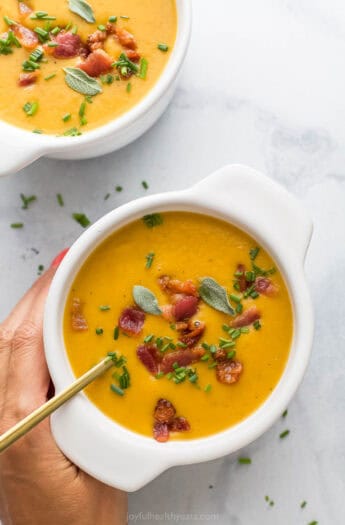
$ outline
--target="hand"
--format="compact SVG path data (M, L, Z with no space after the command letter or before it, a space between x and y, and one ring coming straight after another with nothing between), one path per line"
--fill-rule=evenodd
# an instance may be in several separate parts
M127 522L127 495L105 485L82 472L63 455L56 445L51 433L49 420L47 419L13 445L0 456L0 517L4 525L123 525ZM47 400L50 383L50 379L44 355L42 334L44 305L50 284L56 270L65 252L54 260L52 266L34 285L4 322L0 326L0 433L4 432Z

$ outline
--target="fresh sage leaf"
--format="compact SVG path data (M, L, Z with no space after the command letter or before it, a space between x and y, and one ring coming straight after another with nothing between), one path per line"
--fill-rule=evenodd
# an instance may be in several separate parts
M208 305L217 310L230 315L234 315L235 313L234 309L230 305L226 289L217 283L212 277L207 277L202 279L199 289L199 293L204 302L206 302Z
M92 7L84 0L69 0L69 7L70 11L71 11L90 23L94 23L96 21Z
M93 96L102 93L102 89L100 85L96 80L80 69L71 67L67 67L63 69L66 73L65 80L68 86L75 91L84 95Z
M154 294L148 289L139 285L133 286L133 297L135 302L144 312L155 315L160 315L162 312L158 305L158 301Z

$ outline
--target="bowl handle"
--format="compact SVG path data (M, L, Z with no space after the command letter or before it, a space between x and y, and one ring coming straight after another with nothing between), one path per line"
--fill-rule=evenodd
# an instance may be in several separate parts
M313 225L311 219L298 200L280 185L261 173L251 168L241 165L228 165L203 180L192 188L193 193L197 192L200 196L204 196L208 203L212 197L218 202L237 212L240 217L244 211L249 223L255 224L261 233L263 238L269 238L281 243L284 238L294 251L294 255L303 263L308 249L313 230ZM247 224L247 220L243 220L243 227Z
M22 144L13 144L13 141L7 143L6 139L1 139L0 144L1 157L0 160L0 176L8 175L16 172L33 162L43 155L42 147L32 143L21 145Z

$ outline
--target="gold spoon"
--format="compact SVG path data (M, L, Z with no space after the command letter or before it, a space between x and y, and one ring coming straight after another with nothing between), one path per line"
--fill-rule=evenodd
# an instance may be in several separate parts
M0 453L1 453L26 434L43 420L50 415L57 409L97 378L108 370L115 364L113 357L108 356L78 379L68 387L60 393L52 398L47 402L19 422L10 429L0 436Z

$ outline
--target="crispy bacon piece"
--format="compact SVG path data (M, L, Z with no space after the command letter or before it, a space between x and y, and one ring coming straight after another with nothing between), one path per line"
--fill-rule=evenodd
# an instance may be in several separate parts
M237 272L242 274L240 275L242 276L237 277L239 285L240 291L240 292L244 292L247 288L248 287L248 283L245 276L246 268L244 264L238 264L237 268Z
M28 73L22 73L19 75L18 84L21 87L26 87L31 85L37 82L39 75L40 74L36 71Z
M236 361L225 361L217 364L216 370L216 374L217 380L221 383L229 385L238 382L240 376L243 370L243 366L240 362Z
M176 417L169 426L169 430L172 432L183 432L190 431L191 428L189 423L186 418L182 417Z
M255 281L255 289L258 293L271 297L275 296L278 292L278 288L276 284L272 282L270 278L264 277L257 277Z
M39 44L39 40L37 36L34 32L20 24L11 25L11 29L18 40L22 46L26 49L32 50Z
M160 423L165 423L169 425L172 423L176 415L176 410L172 403L166 399L160 398L157 403L154 412L154 419Z
M99 30L96 30L95 32L88 36L87 41L87 45L90 51L92 52L97 50L98 49L103 49L104 43L107 38L107 32Z
M174 305L170 304L168 304L166 305L160 306L160 307L162 311L162 317L166 320L170 322L173 322L174 320Z
M194 296L198 297L198 292L196 287L191 280L183 281L185 282L175 279L171 279L168 275L164 275L159 278L159 284L164 292L171 294L181 294Z
M137 63L140 61L141 57L141 55L135 50L127 49L126 52L126 54L129 59L130 60L135 63Z
M156 375L159 371L159 364L162 358L156 345L154 344L142 344L137 349L137 356L141 362L147 369L151 374Z
M248 326L254 323L255 321L260 319L261 315L256 306L253 306L248 309L244 311L241 315L239 315L231 322L231 326L234 328L238 328Z
M43 46L46 53L52 55L58 59L67 59L79 56L85 56L87 52L86 48L82 42L80 36L69 31L60 31L56 36L52 36L52 41L58 46L54 47L51 47L47 45Z
M126 48L132 50L136 50L137 48L137 44L133 35L129 32L123 28L119 27L116 27L115 30L116 31L116 35L121 45Z
M80 332L89 330L88 329L88 324L83 314L83 309L82 304L79 298L74 298L72 303L71 318L72 329L75 331Z
M227 360L227 354L226 350L220 348L215 352L214 357L214 359L218 362L222 362Z
M153 435L155 440L161 443L167 442L169 439L169 429L167 424L165 423L161 423L155 420L153 430Z
M164 356L160 366L160 368L165 374L174 371L173 364L177 363L179 367L186 367L200 360L203 355L205 354L205 350L201 348L197 348L195 349L189 349L181 350L169 353Z
M205 323L195 320L197 321L190 321L188 324L187 329L184 329L178 339L183 343L187 345L187 347L191 347L195 345L200 339L204 332L205 328Z
M98 49L91 53L84 61L80 61L76 66L85 71L90 77L97 77L110 71L113 61L111 57L102 49Z
M196 314L198 307L198 298L192 295L182 296L173 306L173 314L176 321L181 321L190 318Z
M116 33L116 24L108 22L106 25L106 33L109 35L113 34L114 36Z
M124 309L120 316L119 321L119 325L120 329L128 335L136 335L140 334L144 324L145 320L145 313L141 310L134 307L131 307Z
M19 2L18 6L19 16L20 20L23 21L28 17L28 15L32 13L33 11L28 5L22 2Z

